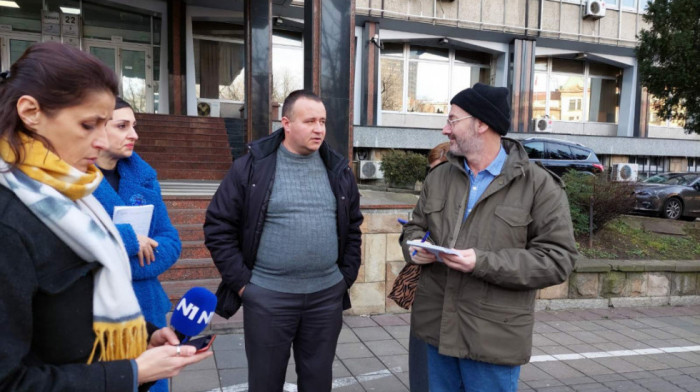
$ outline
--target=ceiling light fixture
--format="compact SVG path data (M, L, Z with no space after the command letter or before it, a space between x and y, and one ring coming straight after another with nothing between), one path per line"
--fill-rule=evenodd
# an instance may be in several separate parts
M7 1L4 0L0 1L0 7L15 8L20 8L18 4L14 1Z
M79 8L61 6L60 9L64 14L79 15L80 15L81 12Z

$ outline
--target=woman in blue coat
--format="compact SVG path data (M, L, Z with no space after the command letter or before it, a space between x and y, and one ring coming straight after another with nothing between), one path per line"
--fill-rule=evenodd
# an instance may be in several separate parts
M155 170L132 150L138 137L135 128L136 123L133 108L118 96L112 118L107 124L108 149L100 151L97 164L105 177L94 194L111 217L116 206L155 205L148 236L137 235L130 224L116 224L129 257L132 274L132 284L145 319L160 328L166 326L166 313L171 309L171 303L157 278L176 262L181 252L181 242L177 231L170 222L163 199ZM161 380L149 390L153 391L167 391L167 380Z

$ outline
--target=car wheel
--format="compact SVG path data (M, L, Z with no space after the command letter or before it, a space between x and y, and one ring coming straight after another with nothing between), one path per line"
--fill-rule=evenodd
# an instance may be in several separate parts
M675 219L673 220L680 219L683 207L681 200L677 198L669 198L664 204L662 212L663 217L669 219Z

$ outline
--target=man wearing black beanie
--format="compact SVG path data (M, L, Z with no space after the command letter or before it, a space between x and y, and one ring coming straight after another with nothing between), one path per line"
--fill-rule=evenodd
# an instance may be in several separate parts
M430 392L481 390L516 391L521 364L530 362L536 290L564 282L573 269L577 255L567 198L560 178L530 161L522 145L515 140L504 137L510 128L509 90L478 83L454 96L443 133L451 141L448 162L435 168L425 180L421 196L413 212L413 219L404 226L400 240L406 262L424 265L412 307L412 328L415 335L428 343L428 365ZM409 246L408 241L421 239L427 234L433 244L450 249L451 253L434 254L416 246Z

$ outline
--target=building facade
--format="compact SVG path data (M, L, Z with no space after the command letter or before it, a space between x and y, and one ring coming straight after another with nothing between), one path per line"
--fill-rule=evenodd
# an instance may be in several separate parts
M455 93L478 82L510 88L512 94L513 120L512 137L548 136L577 142L592 147L607 167L615 163L638 163L642 177L661 171L700 171L700 135L686 134L680 124L656 117L652 108L656 100L640 86L634 49L639 31L646 27L642 17L647 3L643 0L360 0L257 1L169 0L14 0L0 4L0 67L6 70L31 43L52 40L74 45L99 57L115 71L121 80L121 93L139 112L169 115L224 117L228 128L246 129L229 138L234 151L242 152L243 143L268 133L279 118L279 104L290 91L303 87L316 91L325 101L330 117L328 142L357 161L380 160L382 150L393 148L425 151L445 140L440 133L449 107L449 100ZM534 121L546 120L543 129L535 131Z

